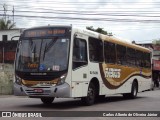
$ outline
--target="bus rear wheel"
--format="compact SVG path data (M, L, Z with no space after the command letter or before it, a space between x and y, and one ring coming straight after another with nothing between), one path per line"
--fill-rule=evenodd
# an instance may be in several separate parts
M54 97L42 97L41 100L44 104L50 104L54 101Z
M133 99L137 97L138 90L138 86L137 82L134 81L132 85L131 94L130 92L130 97Z
M92 83L91 82L88 88L87 96L82 98L81 99L84 104L89 106L94 104L95 100L96 93L95 89L95 85Z
M127 93L123 94L123 97L126 98L133 99L137 97L138 90L138 86L137 82L134 81L132 84L131 93Z

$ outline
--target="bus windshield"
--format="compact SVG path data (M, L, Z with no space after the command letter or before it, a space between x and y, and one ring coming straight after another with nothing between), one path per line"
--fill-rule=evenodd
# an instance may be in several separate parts
M25 38L20 41L19 44L17 52L16 63L16 71L23 72L47 72L62 71L67 70L69 51L69 39L70 38L66 37L55 36L51 38Z

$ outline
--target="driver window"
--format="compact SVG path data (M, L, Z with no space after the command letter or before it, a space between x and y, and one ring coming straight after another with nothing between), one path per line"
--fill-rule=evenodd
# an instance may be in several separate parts
M87 60L87 44L85 40L79 38L75 38L74 40L73 51L73 69L74 69L81 66L86 65L88 63Z

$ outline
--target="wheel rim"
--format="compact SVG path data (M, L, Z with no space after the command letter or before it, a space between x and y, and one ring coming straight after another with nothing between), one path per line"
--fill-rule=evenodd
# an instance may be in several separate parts
M89 101L94 100L94 90L91 88L89 88L88 93L88 99Z

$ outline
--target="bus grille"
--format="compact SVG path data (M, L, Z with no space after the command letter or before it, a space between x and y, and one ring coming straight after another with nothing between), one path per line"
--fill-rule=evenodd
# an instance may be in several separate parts
M26 95L33 96L47 96L51 94L51 90L49 89L44 88L46 89L43 88L45 87L38 87L34 88L29 88L24 91L28 94ZM48 86L47 88L49 88Z

